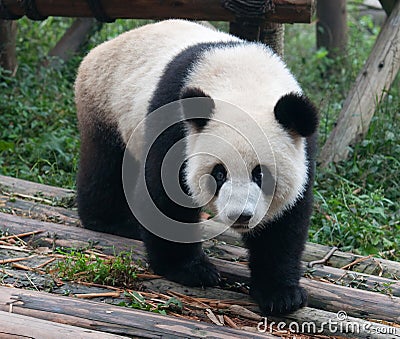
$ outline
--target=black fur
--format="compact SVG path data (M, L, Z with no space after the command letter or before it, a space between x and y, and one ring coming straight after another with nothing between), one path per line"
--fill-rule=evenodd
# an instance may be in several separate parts
M243 239L249 250L249 264L251 272L251 286L250 293L260 306L262 313L266 315L292 312L307 304L307 292L298 284L301 276L301 268L300 261L308 233L308 227L313 205L313 194L312 190L315 170L316 134L307 138L308 179L306 189L302 198L298 200L294 207L287 211L278 219L264 226L261 230L257 230L253 233L244 235Z
M192 88L184 88L180 96L183 113L187 123L189 123L194 127L197 132L201 132L201 131L207 124L212 114L215 106L214 102L209 95L205 94L201 89L197 88ZM197 99L195 100L182 100L184 99Z
M140 233L136 219L133 216L125 198L122 183L122 162L125 146L120 137L116 126L110 126L103 123L100 120L90 126L84 126L80 127L81 137L80 162L77 180L77 192L78 212L81 220L84 227L89 229L133 238L140 239ZM138 171L138 163L136 167Z
M275 116L278 121L284 128L294 132L303 137L311 136L316 130L318 125L318 114L316 109L306 96L295 93L289 93L289 94L282 96L278 101L274 109Z

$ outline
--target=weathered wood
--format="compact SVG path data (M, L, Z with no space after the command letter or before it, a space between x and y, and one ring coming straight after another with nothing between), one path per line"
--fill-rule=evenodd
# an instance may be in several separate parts
M351 266L351 269L358 272L373 275L377 275L391 279L398 280L400 279L400 263L384 259L376 258L369 258L351 253L339 251L336 251L327 262L327 264L335 267L340 268L353 263L353 262L358 261L355 265ZM305 250L303 253L303 261L308 262L321 259L330 251L331 247L307 242Z
M59 58L64 61L67 61L83 47L87 42L89 37L103 26L96 20L92 18L77 18L72 24L66 31L65 33L53 48L50 50L49 55L51 57L55 57ZM52 62L52 66L54 66L54 62Z
M309 306L315 308L333 312L345 311L350 316L369 319L379 319L391 322L400 323L400 298L396 297L392 297L362 290L329 284L308 279L302 278L301 281L302 286L309 292Z
M380 258L367 257L337 250L329 259L326 264L336 268L340 268L353 263L357 260L357 263L351 266L351 270L370 275L376 275L395 280L400 280L400 263ZM233 244L239 243L240 239L232 234L228 232L216 238L220 239L228 244L218 243L217 247L210 244L206 245L207 249L212 252L214 256L227 259L230 255L231 260L246 260L247 256L245 250L241 247ZM303 262L306 263L322 259L333 247L307 242L302 257Z
M14 76L17 68L16 47L17 23L13 21L7 20L0 20L0 67L11 72Z
M68 244L86 248L91 245L102 249L105 254L113 254L117 251L133 251L137 259L144 259L144 247L142 242L131 239L127 239L109 234L91 231L83 228L73 227L48 222L44 222L31 219L27 219L3 213L0 213L0 230L16 233L28 232L34 230L43 230L47 241L57 246L69 246L63 244ZM38 234L37 238L41 237Z
M50 198L63 199L72 199L76 193L73 190L65 189L57 187L36 183L30 181L19 179L14 178L2 175L0 175L0 190L5 191L11 193L15 192L20 193L27 195L37 196L41 197L42 196Z
M261 25L261 21L259 20L242 20L236 19L230 23L229 29L229 33L247 41L258 41L260 37Z
M285 322L287 326L292 322L296 322L299 326L301 333L325 335L329 336L338 335L342 338L388 339L388 334L391 334L390 338L395 339L400 338L400 331L394 327L348 316L342 321L344 331L339 330L335 333L329 330L327 324L336 322L340 323L337 313L306 307L291 314L277 317L268 316L268 322L275 321L276 323L281 322ZM142 284L150 290L165 294L172 291L196 298L201 300L201 298L218 300L222 303L237 303L254 312L259 312L258 308L250 297L251 296L241 293L223 290L219 288L189 288L167 280L161 279L146 281ZM340 315L344 315L343 311Z
M54 314L53 322L68 322L70 318L64 318L64 315L83 318L89 321L101 322L109 324L109 327L102 327L102 331L108 331L137 337L158 338L156 337L171 338L202 338L206 337L213 338L243 338L244 334L247 338L275 338L270 335L245 332L238 330L212 325L207 323L191 321L184 319L170 317L148 312L120 307L79 299L52 295L44 292L29 291L10 288L0 287L0 309L7 312L10 308L10 303L13 304L12 308L13 312L18 314L22 309L38 310L38 313L31 312L30 316L34 315L39 318L46 312ZM82 321L79 325L83 327L88 323ZM96 323L91 327L89 323L90 329L96 329Z
M315 265L309 269L308 263L303 261L303 269L307 277L322 279L343 286L349 286L375 292L379 292L385 294L400 297L400 281L353 271L344 270L339 268L322 265ZM230 261L234 260L247 261L247 251L242 247L209 242L206 242L203 247L208 251L210 255L219 259ZM380 272L374 272L377 274ZM367 259L371 260L372 258Z
M389 326L384 324L367 321L353 317L348 316L344 313L334 313L310 308L307 307L294 313L285 316L284 320L287 325L286 328L290 325L291 322L295 322L292 330L296 330L296 323L303 333L315 333L327 335L330 338L336 337L343 338L384 339L396 339L400 338L400 331L397 327ZM282 319L274 317L268 317L268 319L279 323Z
M66 337L106 339L129 338L125 336L115 335L103 332L96 331L88 328L81 328L76 326L76 324L63 324L18 314L0 311L0 337L9 338L14 336L29 338L52 339L56 337Z
M283 24L267 22L264 27L262 31L261 30L260 40L272 49L276 53L283 58L284 56L284 37L285 27Z
M398 297L400 297L400 280L394 280L377 276L365 274L357 272L344 270L333 267L318 265L311 268L304 267L307 271L306 275L316 278L320 278L333 283L344 286L349 286L373 292L377 292Z
M123 0L116 1L108 0L103 0L101 3L106 15L112 18L158 19L177 18L182 18L200 20L233 21L235 17L233 13L223 7L221 1L217 0L205 0L199 1L191 0L169 1L147 0L137 0L133 1ZM274 22L283 22L292 23L297 22L310 23L312 18L313 4L314 0L274 0L275 6L274 11L268 11L265 17L267 21ZM91 17L95 16L90 9L87 1L81 0L77 0L72 2L68 0L36 0L35 2L38 12L43 16ZM1 2L8 10L17 15L25 15L25 11L21 5L19 0L5 0Z
M349 151L348 147L362 138L368 130L370 122L377 106L381 101L390 87L396 76L400 67L400 30L400 1L397 2L391 14L384 24L367 61L360 73L344 104L336 125L329 136L321 151L320 157L321 165L326 166L333 161L337 162L346 158Z
M347 19L346 0L338 0L334 1L328 0L317 0L317 23L316 27L317 41L317 48L325 47L329 52L329 56L334 57L342 54L346 50L347 40Z
M366 316L389 321L400 322L400 298L395 297L391 298L389 296L326 283L318 282L303 278L301 282L306 288L310 295L310 306L332 311L345 310L350 316ZM105 253L113 253L115 249L122 250L131 250L133 246L135 251L134 257L144 259L144 245L139 241L133 240L73 227L69 227L56 224L37 221L18 217L0 213L0 227L9 229L18 230L17 233L26 232L38 229L44 230L52 234L57 234L61 239L65 238L69 240L82 241L82 239L88 239L101 247ZM248 283L249 279L249 271L246 265L227 261L215 258L210 259L217 267L221 273L221 275L230 281ZM379 309L375 305L380 305Z
M320 309L336 312L343 310L348 314L355 317L363 317L377 319L400 323L400 298L389 296L342 286L301 278L301 285L306 288L309 294L309 306ZM235 263L231 263L211 257L211 261L216 265L222 276L227 276L236 281L248 283L249 281L250 273L247 266Z
M60 207L54 206L45 205L32 201L25 200L3 195L0 194L0 209L1 211L25 217L36 219L43 221L47 221L64 224L64 225L80 227L80 221L76 211Z
M227 307L222 305L243 305L246 309L260 313L258 308L249 295L222 289L217 287L205 288L191 288L163 279L143 280L141 288L148 292L160 293L164 295L177 292L186 296L192 297L196 300L202 301L203 300L210 305L196 311L196 315L201 318L202 315L205 318L204 312L206 307L213 308L214 303L218 309ZM274 318L268 317L269 321L273 320L278 322L283 321L288 324L294 321L300 326L300 332L307 332L307 329L315 327L308 327L313 325L319 330L318 334L333 335L325 324L337 321L337 317L335 313L309 308L305 308L293 314ZM371 333L371 331L365 331L362 329L367 329L382 328L381 324L375 324L364 320L348 317L347 321L351 322L353 326L349 328L349 333L343 333L339 330L340 337L359 338L377 338L382 339L387 337L378 333L395 334L396 328L383 326L384 332ZM128 327L121 327L91 320L64 315L62 315L63 322L81 327L86 327L107 332L125 334L133 334ZM63 294L66 289L73 295L80 293L94 293L112 291L107 289L66 282L63 286L53 289L53 293ZM23 308L17 313L53 321L58 316L51 313L44 312ZM40 289L40 281L45 276L31 272L31 278ZM108 299L96 300L114 304L124 300L122 299ZM13 275L23 277L25 273L13 270ZM31 259L27 265L32 266L31 260L37 261L36 257ZM21 286L22 281L18 280L18 285ZM302 325L305 330L301 330ZM258 323L254 323L254 328L257 324ZM398 338L396 335L392 338ZM118 332L114 331L118 328Z

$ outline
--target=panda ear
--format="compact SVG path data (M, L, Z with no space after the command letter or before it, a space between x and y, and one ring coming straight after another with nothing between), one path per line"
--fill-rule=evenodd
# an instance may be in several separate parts
M307 137L313 134L317 130L318 124L318 113L316 108L305 95L294 93L289 93L280 98L275 106L274 111L276 119L284 128L297 134L303 137Z
M207 124L212 114L215 107L214 101L210 96L206 94L199 88L187 87L182 90L180 95L181 105L186 122L198 132L202 130Z

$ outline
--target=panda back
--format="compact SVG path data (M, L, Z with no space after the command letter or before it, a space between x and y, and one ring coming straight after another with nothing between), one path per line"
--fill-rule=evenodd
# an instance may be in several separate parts
M200 43L240 40L228 34L217 31L198 24L183 20L168 20L154 24L150 24L124 33L115 38L96 47L86 56L79 67L77 79L75 85L75 94L78 110L78 118L82 128L87 124L92 124L97 119L117 126L124 142L126 143L133 131L146 114L149 108L149 104L167 65L183 50L190 46ZM79 109L79 107L84 107L87 109Z

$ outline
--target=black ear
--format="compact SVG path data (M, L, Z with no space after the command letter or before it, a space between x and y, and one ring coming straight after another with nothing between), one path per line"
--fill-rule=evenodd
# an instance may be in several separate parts
M215 105L213 99L208 95L204 93L201 89L197 88L188 87L183 89L180 95L182 109L186 122L190 123L197 131L201 131L207 124L213 112Z
M275 116L277 120L284 128L297 134L303 137L307 137L313 134L317 130L318 124L318 113L316 108L305 95L295 93L290 93L281 97L278 101L274 109Z

